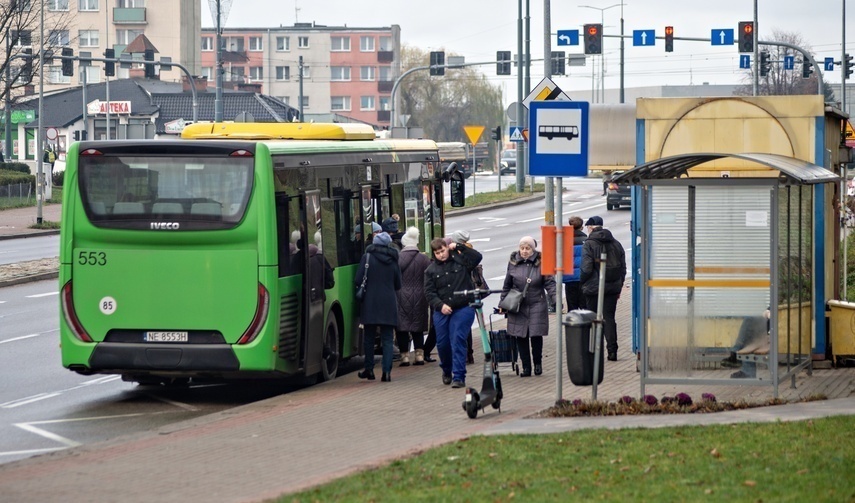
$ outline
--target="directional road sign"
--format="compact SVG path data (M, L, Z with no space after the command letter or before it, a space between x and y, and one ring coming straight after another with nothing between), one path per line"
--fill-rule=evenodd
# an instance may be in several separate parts
M518 127L510 127L510 142L525 142L526 140L522 132L522 128Z
M579 45L579 30L558 30L558 46Z
M532 101L549 101L553 100L568 101L571 99L550 79L545 77L541 80L523 101L523 105L528 108L529 108Z
M718 45L734 45L734 29L711 29L711 45L715 46Z
M824 60L824 70L827 71L833 71L834 67L834 58L832 57L826 57Z
M588 125L589 103L578 101L532 101L529 106L530 112L531 135L530 140L529 173L534 176L586 176L588 172Z
M740 63L739 68L744 69L750 69L750 55L746 54L742 54L744 55L740 55Z
M786 70L790 70L794 69L794 56L785 56L784 59L784 69Z
M651 46L655 45L655 30L633 30L633 46Z

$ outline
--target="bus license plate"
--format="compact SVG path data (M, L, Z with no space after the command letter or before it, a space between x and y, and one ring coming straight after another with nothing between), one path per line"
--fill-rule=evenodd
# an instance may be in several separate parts
M188 332L184 331L180 332L157 331L155 332L145 332L144 339L147 342L188 342Z

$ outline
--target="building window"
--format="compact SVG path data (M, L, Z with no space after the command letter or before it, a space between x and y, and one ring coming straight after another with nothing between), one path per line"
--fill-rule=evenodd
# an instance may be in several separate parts
M302 101L302 107L304 108L308 108L309 106L309 97L307 96L303 96Z
M360 51L365 52L374 52L375 48L375 40L373 36L361 36L360 39Z
M282 36L278 36L276 39L276 51L290 51L290 37Z
M364 111L368 110L369 111L375 109L375 96L362 96L360 102L360 109Z
M360 69L360 80L365 81L375 81L375 68L372 66L362 66Z
M17 4L11 4L13 9L17 5L17 9L15 9L19 12L30 12L31 10L31 6L32 0L19 0Z
M331 38L331 51L338 52L346 52L351 50L350 41L351 43L350 37L341 37L335 36Z
M79 30L79 47L98 47L99 43L99 34L98 30Z
M117 8L145 8L145 0L117 0Z
M201 40L201 51L213 51L213 42L214 38L212 37L202 37Z
M69 32L66 30L51 30L49 34L48 43L54 46L66 46L70 44Z
M223 48L228 51L233 52L244 52L244 37L223 37Z
M135 39L140 35L144 34L143 30L116 30L116 45L128 45Z
M250 67L250 72L249 74L250 80L255 81L259 81L263 80L263 67Z
M263 51L262 37L249 37L249 50L254 52Z
M301 48L308 48L309 46L309 37L305 36L299 36L298 39L298 47Z
M80 66L81 76L85 70L86 80L86 84L96 84L101 82L101 68L93 66ZM80 81L82 84L82 75Z
M302 71L302 75L304 79L309 79L311 78L311 74L310 67L308 66L303 66Z
M331 96L331 111L351 111L351 98L348 96Z
M279 81L290 80L290 66L277 66L275 70L276 80Z
M99 9L98 0L79 0L78 9L80 11L96 11Z
M54 84L69 84L71 81L71 77L62 75L62 70L61 66L49 66L47 69L47 79L49 83Z
M213 67L202 67L201 72L201 76L206 78L209 81L213 80Z
M47 0L46 4L49 11L69 11L69 0Z
M379 99L379 109L385 111L389 111L390 109L391 98L389 97L384 97L382 95Z
M290 104L290 96L280 96L279 98L282 102L286 104Z
M380 36L379 39L379 51L393 51L392 42L392 37L386 36Z
M379 66L379 81L387 82L392 80L392 76L391 67L387 66Z
M241 82L245 82L245 78L246 72L245 67L239 66L233 66L225 69L224 80L228 81Z
M32 38L30 30L12 30L11 33L12 44L17 47L24 46L32 46Z
M331 81L351 81L351 68L348 66L342 66L338 67L334 65L331 69Z

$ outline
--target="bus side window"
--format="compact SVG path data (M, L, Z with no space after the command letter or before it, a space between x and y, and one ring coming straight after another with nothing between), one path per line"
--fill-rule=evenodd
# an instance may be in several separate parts
M276 203L277 236L278 250L278 263L279 277L286 277L298 273L301 269L295 269L293 262L293 257L297 252L297 244L291 241L292 232L297 231L299 237L299 228L292 229L290 223L292 218L296 221L299 215L298 202L296 197L292 198L284 194L276 194Z

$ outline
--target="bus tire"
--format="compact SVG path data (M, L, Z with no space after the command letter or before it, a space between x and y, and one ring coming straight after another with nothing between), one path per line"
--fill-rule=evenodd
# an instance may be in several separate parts
M324 338L324 345L321 366L321 381L327 381L331 380L336 377L340 360L340 334L338 325L335 316L330 315Z

